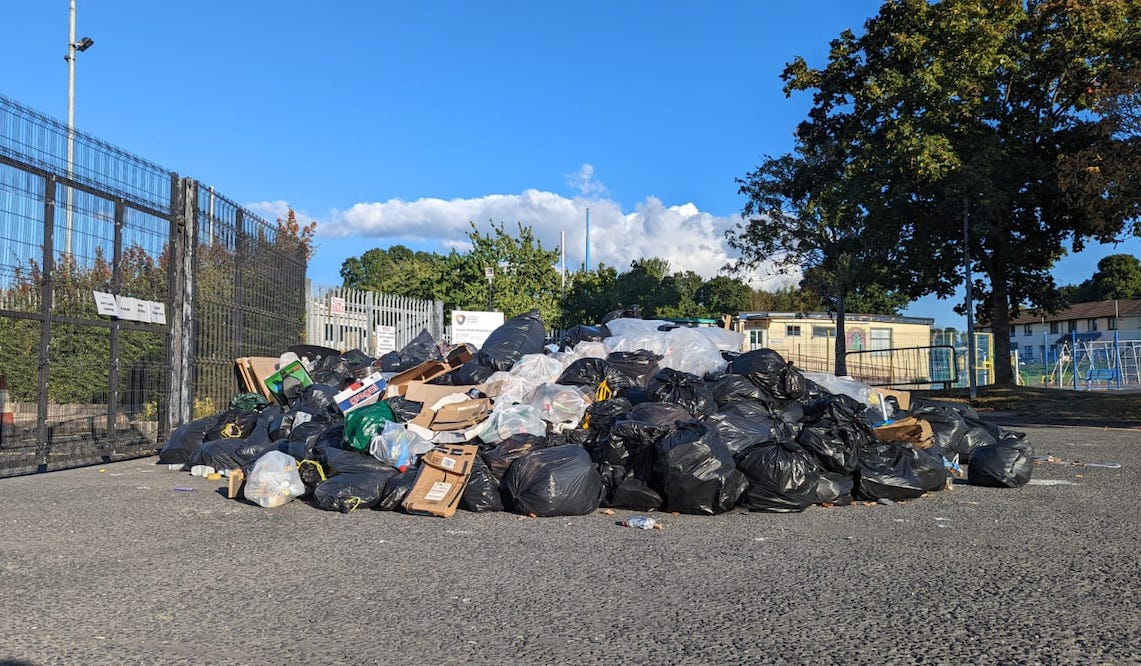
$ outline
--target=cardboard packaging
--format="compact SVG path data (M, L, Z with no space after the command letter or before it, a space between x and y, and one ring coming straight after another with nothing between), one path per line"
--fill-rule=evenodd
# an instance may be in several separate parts
M346 415L357 408L376 403L385 393L387 382L381 373L377 372L355 382L348 388L333 397L342 413Z
M241 357L235 359L235 368L243 386L247 392L259 393L271 401L277 400L266 384L266 379L277 372L278 358L270 357Z
M878 392L887 397L894 397L902 410L910 410L911 400L911 395L909 391L898 390L894 389L878 387L874 387L873 390Z
M930 424L925 420L912 417L907 417L888 424L882 425L874 429L876 435L880 440L892 442L902 442L909 443L918 448L925 449L929 448L935 444L933 429Z
M453 515L456 511L465 486L471 473L478 450L477 445L440 445L422 456L419 471L415 482L403 504L403 508L410 513L446 517Z
M415 383L425 383L456 370L465 363L474 357L467 346L461 346L450 353L445 360L430 360L394 375L388 379L388 386L384 397L404 396L408 387Z

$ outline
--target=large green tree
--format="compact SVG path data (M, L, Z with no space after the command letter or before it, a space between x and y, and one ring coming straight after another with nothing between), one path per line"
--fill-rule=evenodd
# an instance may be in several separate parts
M798 151L803 159L827 159L846 168L818 171L812 197L857 205L877 243L895 235L900 254L882 265L894 287L912 298L932 293L949 297L963 280L964 249L969 249L980 315L1002 332L1022 304L1053 308L1061 301L1049 269L1069 249L1079 250L1089 241L1108 242L1137 229L1139 198L1136 170L1139 149L1136 131L1128 130L1126 109L1136 90L1120 80L1134 81L1139 56L1137 26L1141 5L1137 0L888 0L859 36L848 30L833 41L827 65L815 69L798 57L783 72L787 92L812 91L814 107L798 129ZM1007 384L1013 380L1007 336L994 336L996 381ZM829 204L824 212L835 217L836 207ZM964 248L964 223L971 241ZM1112 82L1111 90L1101 91L1102 82Z
M1088 302L1115 299L1141 298L1141 260L1130 254L1112 254L1102 258L1097 265L1097 271L1088 279L1077 285L1067 285L1062 287L1062 294L1069 303Z

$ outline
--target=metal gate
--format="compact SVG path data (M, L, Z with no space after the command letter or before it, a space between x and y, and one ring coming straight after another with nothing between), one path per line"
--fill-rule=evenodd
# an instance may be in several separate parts
M71 180L40 167L0 155L0 366L7 388L6 422L0 428L0 474L20 474L138 455L154 449L160 432L169 430L169 416L162 408L169 368L167 348L169 329L164 319L169 288L168 272L164 266L170 223L170 212ZM130 318L97 314L96 292L125 296L146 310L130 312Z
M306 254L297 242L249 211L191 180L78 131L0 95L0 477L151 454L175 426L225 407L237 388L232 361L241 356L276 354L303 339Z

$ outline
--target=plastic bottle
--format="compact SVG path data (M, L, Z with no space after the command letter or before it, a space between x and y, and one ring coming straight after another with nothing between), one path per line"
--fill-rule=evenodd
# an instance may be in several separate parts
M633 516L626 519L624 523L626 527L632 527L647 530L652 529L657 525L657 521L653 518L644 516Z

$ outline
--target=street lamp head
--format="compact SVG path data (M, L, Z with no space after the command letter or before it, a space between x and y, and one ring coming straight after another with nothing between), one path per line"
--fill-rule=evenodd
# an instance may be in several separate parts
M81 52L85 51L89 48L94 44L94 40L89 37L85 36L74 45L77 51Z

